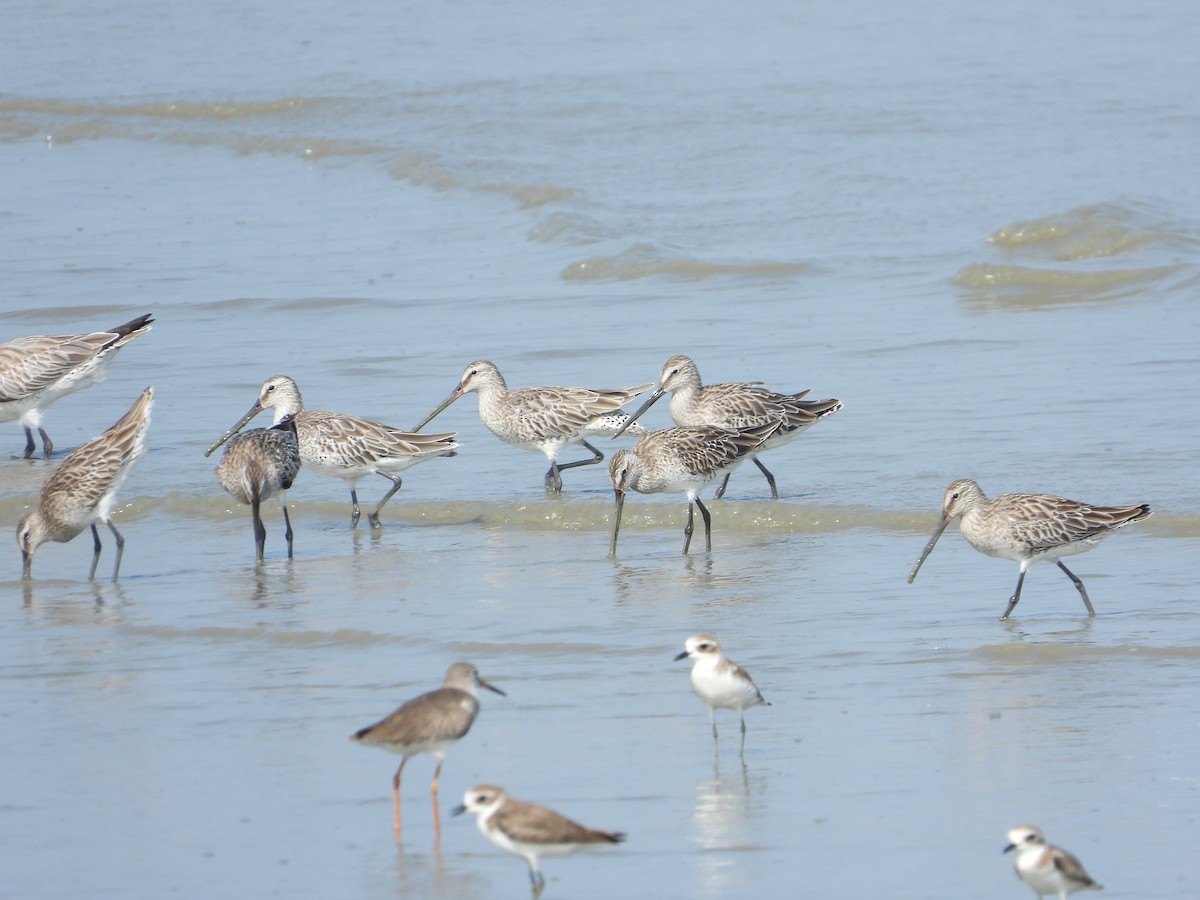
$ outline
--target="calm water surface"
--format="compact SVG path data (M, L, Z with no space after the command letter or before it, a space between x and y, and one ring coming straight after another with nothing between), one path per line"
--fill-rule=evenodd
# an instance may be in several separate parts
M1188 3L1013 4L971 11L954 4L620 4L329 4L252 2L194 4L8 3L0 68L0 245L6 275L0 338L91 330L153 312L154 332L124 349L103 384L51 407L46 426L63 452L111 425L147 383L158 391L149 452L124 486L117 522L128 540L120 583L88 582L89 541L42 547L27 585L12 545L0 566L0 896L527 897L525 866L486 844L469 820L449 820L433 843L426 756L406 767L404 841L391 836L390 777L397 761L346 739L467 658L510 696L485 696L479 721L444 764L442 809L483 780L630 838L625 846L547 863L547 897L1028 897L1001 851L1006 829L1029 821L1078 854L1111 897L1196 897L1200 785L1195 752L1200 715L1197 247L1200 17ZM222 495L201 452L247 408L268 375L294 376L310 404L411 427L453 388L467 362L490 357L513 384L616 386L647 382L675 352L691 354L707 381L754 379L845 401L845 409L769 459L783 497L773 503L757 470L739 471L714 511L714 553L681 557L681 498L631 496L617 559L607 557L613 498L603 466L567 471L561 499L542 491L543 460L498 443L466 397L434 422L460 434L460 455L410 469L379 530L351 529L344 485L303 472L292 493L297 559L287 562L278 511L268 513L267 563L255 568L248 515ZM904 579L934 524L945 485L972 476L990 493L1036 489L1103 503L1149 502L1157 513L1075 562L1099 613L1090 621L1062 573L1035 567L1012 621L997 622L1017 572L948 534L911 587ZM677 653L695 631L715 632L773 703L749 713L746 761L738 762L736 717L724 717L718 754ZM15 524L56 462L18 460L20 428L0 424L0 520ZM374 503L387 483L362 482L362 500Z

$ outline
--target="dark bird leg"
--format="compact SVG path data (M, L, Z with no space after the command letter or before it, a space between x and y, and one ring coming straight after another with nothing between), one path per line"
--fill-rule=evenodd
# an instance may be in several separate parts
M290 522L290 518L287 509L286 498L281 505L282 510L285 523L285 536L288 548L288 558L293 559L293 530Z
M116 556L113 573L112 580L117 581L125 543L125 539L109 519L106 523L113 534L116 542Z
M772 491L772 499L778 500L779 496L774 476L761 462L756 456L753 460L755 464L765 476Z
M95 524L91 524L91 530L94 541L94 554L89 576L89 580L94 580L95 574L102 549L102 545Z
M352 528L356 528L361 514L359 503L357 496L355 487L351 487L352 509Z
M685 540L683 550L683 555L687 555L689 550L694 528L694 514L693 505L689 500L688 511L688 519L684 530Z
M31 458L36 448L31 429L25 426L24 430L26 437L26 444L22 458L28 459Z
M1056 565L1071 579L1082 598L1089 615L1094 617L1095 613L1094 610L1082 581L1073 573L1059 560Z
M1010 599L1007 607L1004 613L1001 617L1001 621L1007 620L1010 614L1018 603L1026 571L1022 566L1014 594Z
M741 735L740 756L744 757L744 752L746 729L744 718L744 712L741 719Z
M546 477L547 485L556 492L561 492L562 481L559 473L563 470L576 467L596 464L603 461L605 455L586 441L581 441L582 445L593 453L593 458L562 464L551 462L551 468Z
M266 533L265 526L262 521L260 511L260 501L256 494L251 501L251 506L252 520L256 546L256 561L263 562L264 557Z
M393 485L379 503L375 510L369 514L369 522L373 528L377 528L381 527L379 515L383 507L402 486L402 479L398 476L383 472L377 473L392 481Z
M39 427L38 431L43 441L43 456L48 459L51 455L54 446L49 436L43 427ZM30 438L30 443L32 443L32 438Z
M702 502L697 498L694 504L699 508L704 521L706 542L706 550L710 553L712 548L711 543L711 516L709 512Z
M726 491L730 478L731 473L727 472L724 477L720 485L714 495L714 499L721 499Z

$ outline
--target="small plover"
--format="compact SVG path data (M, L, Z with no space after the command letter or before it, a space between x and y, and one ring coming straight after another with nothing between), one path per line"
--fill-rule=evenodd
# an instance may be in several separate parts
M479 785L466 792L463 803L453 810L453 816L468 812L475 814L479 831L494 845L507 852L522 857L528 863L534 898L539 897L546 880L539 867L539 858L564 856L588 847L622 842L625 838L624 833L603 831L583 826L548 808L510 798L502 788L489 785Z
M714 742L717 738L715 712L717 708L737 710L741 718L741 752L744 756L745 733L744 709L758 705L769 705L747 672L724 656L717 640L709 634L699 634L688 637L685 643L685 650L675 657L675 661L691 658L694 663L690 674L693 690L709 709Z
M1009 844L1005 847L1004 852L1016 850L1015 866L1017 874L1040 898L1046 895L1056 895L1059 900L1064 900L1070 894L1083 890L1100 890L1101 886L1090 877L1080 862L1073 854L1048 844L1041 830L1033 826L1021 826L1008 831Z

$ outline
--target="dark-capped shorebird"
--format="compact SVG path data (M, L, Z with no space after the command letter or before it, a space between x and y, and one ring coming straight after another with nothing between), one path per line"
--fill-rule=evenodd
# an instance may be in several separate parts
M562 488L561 470L600 463L605 456L587 440L599 437L613 437L628 426L628 416L620 407L653 385L649 384L611 390L564 387L534 387L510 390L494 363L479 359L465 369L457 386L448 397L414 428L417 432L465 393L478 393L480 418L492 433L506 443L519 448L543 453L551 465L543 480L550 491L560 493ZM594 454L592 458L559 464L557 455L572 444L580 444ZM639 425L634 433L645 434Z
M265 554L266 529L261 517L261 503L272 497L278 498L283 514L289 559L293 557L293 532L287 508L286 491L291 488L301 466L295 420L288 416L275 426L236 433L236 429L230 429L204 453L206 457L228 441L227 447L215 470L217 482L240 503L250 506L256 547L256 561L263 562Z
M1061 557L1089 551L1114 530L1152 515L1149 505L1107 506L1092 505L1051 495L1015 493L988 499L973 480L961 479L952 483L944 492L942 517L907 579L911 585L921 566L950 522L958 518L961 533L975 549L986 555L1020 562L1020 571L1015 590L1001 618L1006 620L1019 601L1025 574L1031 565L1040 561L1054 561L1071 580L1080 594L1089 616L1094 616L1094 610L1082 581L1061 562Z
M111 428L69 453L44 483L36 506L23 517L17 529L17 538L23 559L23 576L30 579L32 561L37 548L47 541L68 542L90 525L94 543L94 552L89 578L94 578L102 547L96 524L103 522L113 534L117 546L112 579L117 580L125 541L110 519L116 493L134 464L144 452L154 394L153 388L148 386L125 414Z
M1041 830L1033 826L1021 826L1008 831L1009 844L1004 848L1004 852L1016 851L1015 866L1017 874L1035 893L1039 899L1046 895L1056 895L1059 900L1066 900L1067 895L1083 890L1099 890L1103 888L1086 871L1076 856L1066 851L1048 844Z
M775 478L758 457L761 453L789 442L814 423L842 409L842 401L835 399L813 401L804 399L811 391L785 394L772 391L758 382L703 385L696 364L688 356L676 355L667 360L661 371L659 385L642 406L630 416L629 422L634 422L666 393L671 393L670 408L672 418L678 426L715 425L742 430L765 424L779 423L779 427L769 439L748 456L765 476L774 500L779 497ZM730 473L726 473L715 494L720 499L727 488Z
M688 500L688 514L683 553L688 554L693 530L693 509L699 507L704 522L706 549L711 552L711 515L698 496L699 491L747 457L780 427L780 423L774 422L739 431L718 426L697 426L677 427L649 433L643 437L631 448L618 450L610 460L609 473L616 500L610 556L615 555L626 493L631 490L644 494L663 492L685 493Z
M352 527L356 527L360 517L360 509L356 491L357 482L366 475L377 474L392 482L392 486L368 517L371 527L381 527L379 515L383 507L402 486L402 480L397 473L434 457L455 456L455 433L430 434L408 433L374 421L343 413L305 409L300 391L294 380L283 374L266 379L260 389L258 399L246 414L230 431L236 433L265 408L272 410L276 425L289 415L295 418L301 463L320 475L341 479L349 483L352 502Z
M350 739L403 757L393 777L394 830L398 835L401 831L400 786L402 771L409 758L428 752L437 758L437 763L431 785L434 826L436 835L441 835L438 795L440 773L445 755L454 744L468 733L480 710L477 691L481 687L503 696L504 692L482 679L474 665L461 661L448 668L443 687L409 700L379 722L358 731Z
M741 745L740 754L744 755L746 728L744 716L745 709L758 705L770 705L746 671L725 657L716 638L706 634L698 634L686 638L684 651L675 657L675 661L689 659L693 661L690 677L693 691L709 709L714 742L718 740L715 712L718 708L738 711L741 718Z
M490 785L479 785L466 792L463 803L452 811L454 816L469 812L475 815L479 831L496 847L526 860L535 898L541 894L546 882L539 865L539 857L561 857L586 848L622 843L625 839L624 833L603 831L583 826L548 808L511 798L502 788Z
M152 315L144 315L109 330L83 334L51 336L28 336L0 344L0 423L19 418L25 432L26 442L23 457L30 458L35 450L34 429L41 435L44 456L49 458L54 446L43 426L43 411L61 397L95 384L104 378L108 365L122 346L151 329Z

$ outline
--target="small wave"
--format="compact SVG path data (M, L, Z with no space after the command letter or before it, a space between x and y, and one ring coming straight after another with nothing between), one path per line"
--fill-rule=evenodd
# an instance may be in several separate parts
M213 120L217 121L269 117L292 113L302 108L338 102L337 98L283 98L266 101L242 101L232 100L200 103L166 102L120 104L91 103L45 98L11 98L0 102L0 114L24 114L81 117L129 117L192 120Z
M1030 248L1042 251L1057 260L1066 262L1115 256L1131 251L1144 244L1160 239L1163 235L1158 229L1136 225L1128 211L1109 205L1099 205L1075 209L1063 214L1006 225L989 236L988 242L1005 249Z
M771 281L796 277L808 268L807 264L782 262L724 263L693 259L663 257L645 245L639 245L615 256L597 256L571 263L559 273L565 281L587 282L632 280L654 277L664 277L684 281L700 281L718 277L736 277Z
M1076 302L1094 302L1119 299L1136 293L1150 283L1165 279L1179 272L1182 266L1165 266L1136 269L1079 271L1040 268L1010 264L981 263L967 265L955 275L954 284L966 290L965 299L985 307L1033 309Z

